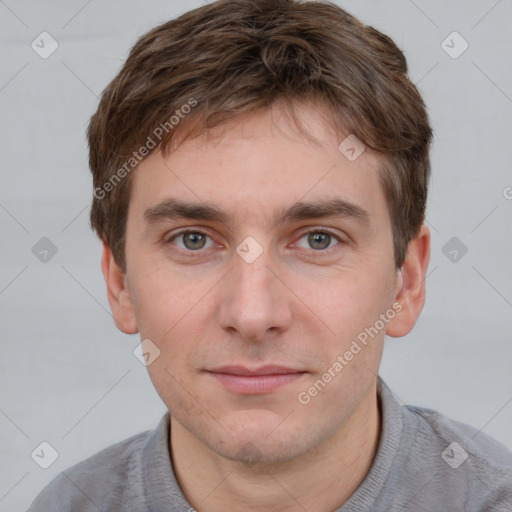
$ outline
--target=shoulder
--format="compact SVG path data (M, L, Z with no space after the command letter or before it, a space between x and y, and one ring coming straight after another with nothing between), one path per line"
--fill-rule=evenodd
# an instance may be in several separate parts
M152 431L148 430L114 444L63 471L43 489L30 506L28 512L45 512L49 510L63 512L78 510L82 512L105 510L113 511L124 510L123 505L128 502L138 501L143 492L142 455ZM139 510L145 510L141 503Z
M503 444L479 430L469 425L450 418L439 412L431 409L414 406L405 406L408 411L417 417L424 431L429 433L440 442L448 443L447 446L453 442L459 444L468 454L468 460L482 465L490 470L503 470L509 473L512 468L512 452ZM451 451L444 456L451 457Z
M403 406L403 419L414 426L414 451L424 459L425 467L435 480L439 480L438 486L466 489L465 494L478 495L482 507L493 506L492 510L500 511L512 510L512 458L512 452L504 445L476 428L450 418L435 410L414 406Z

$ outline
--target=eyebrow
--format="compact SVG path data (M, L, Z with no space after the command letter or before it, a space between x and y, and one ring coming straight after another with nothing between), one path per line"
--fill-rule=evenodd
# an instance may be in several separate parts
M298 202L278 213L274 219L275 224L310 219L328 217L351 218L365 225L370 225L370 213L363 208L342 198L332 198L307 202ZM154 206L144 211L144 222L149 225L157 223L161 221L177 219L189 219L211 221L216 221L227 224L229 220L228 214L216 206L208 203L192 203L174 198L169 198Z

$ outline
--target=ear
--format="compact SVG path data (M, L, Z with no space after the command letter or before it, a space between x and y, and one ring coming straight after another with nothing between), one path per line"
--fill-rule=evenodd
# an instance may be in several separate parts
M132 300L127 282L126 275L120 268L113 257L111 250L106 241L103 241L102 269L107 289L108 298L115 323L119 330L127 334L134 334L138 332Z
M392 337L400 337L404 336L410 332L414 326L423 308L425 300L425 279L430 257L430 231L427 225L423 223L417 236L409 242L404 262L397 275L397 283L394 302L400 304L401 309L396 308L397 314L387 325L386 334Z

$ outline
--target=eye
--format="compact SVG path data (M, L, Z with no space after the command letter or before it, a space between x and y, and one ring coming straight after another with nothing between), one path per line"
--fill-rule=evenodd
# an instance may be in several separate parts
M339 237L327 231L321 230L314 230L306 233L302 235L299 241L305 239L309 247L302 247L308 249L312 249L315 251L321 251L332 248L331 242L338 241L340 244L342 241Z
M213 246L213 241L209 235L201 231L191 230L187 231L182 231L174 235L167 240L166 243L170 243L176 240L181 241L182 245L176 244L181 250L191 252L197 251ZM207 240L210 237L211 245L206 247Z
M165 243L171 243L177 246L181 251L188 252L198 252L204 249L208 249L216 244L207 233L197 230L184 230L174 234L165 241ZM303 234L296 243L302 248L319 252L325 252L330 249L343 242L340 237L324 229L315 229ZM300 244L300 240L305 240L306 246ZM208 239L210 240L209 246Z

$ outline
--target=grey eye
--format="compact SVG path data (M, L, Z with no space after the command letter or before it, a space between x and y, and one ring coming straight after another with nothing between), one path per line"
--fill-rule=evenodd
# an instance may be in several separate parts
M324 231L316 230L318 231L310 231L309 233L305 233L299 240L303 240L307 237L306 245L299 245L303 248L307 249L311 249L321 251L324 249L333 247L335 245L330 243L334 241L340 242L340 240L334 235Z
M331 239L331 235L327 233L318 232L308 233L308 242L312 248L317 250L324 249L329 246Z
M207 234L197 231L187 231L185 232L181 232L173 237L168 241L175 243L181 249L187 251L197 251L206 248L207 239L210 238Z

